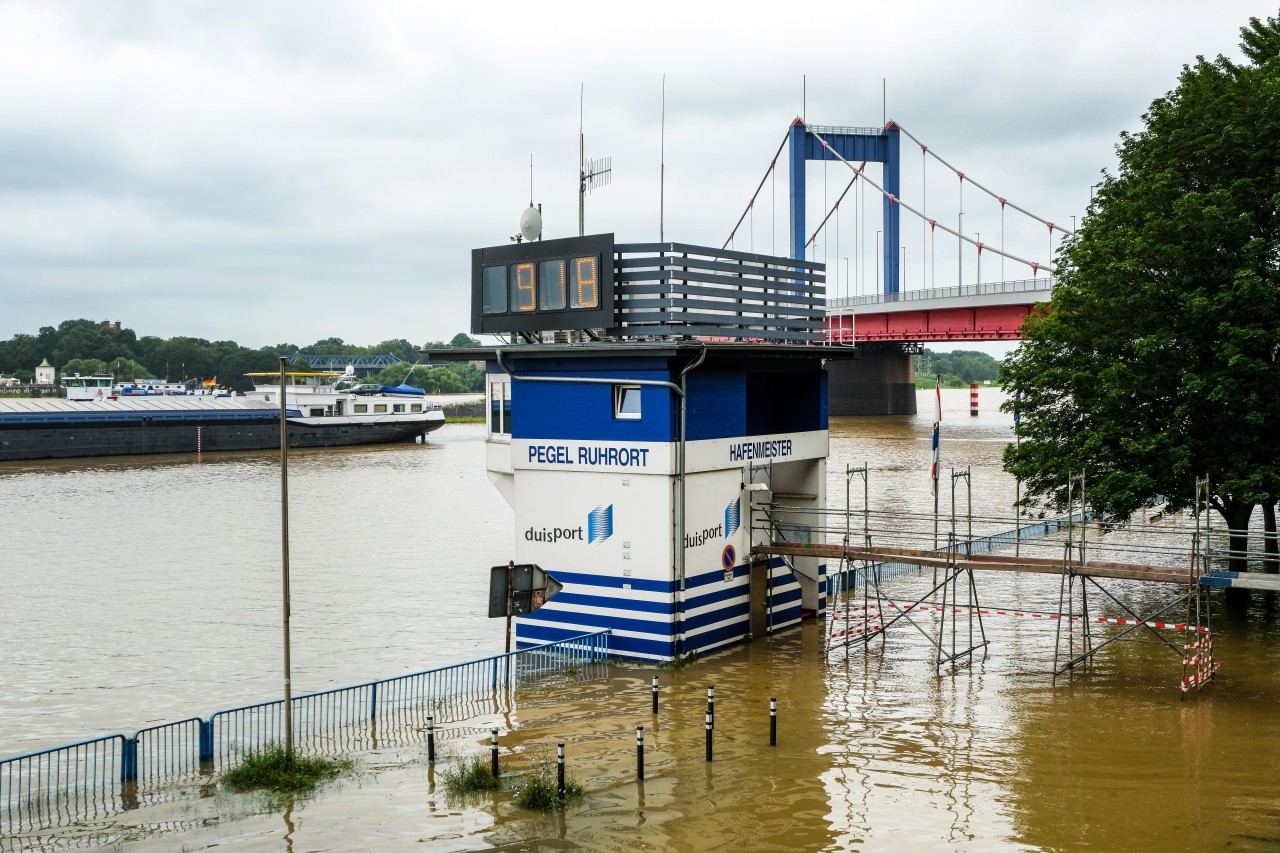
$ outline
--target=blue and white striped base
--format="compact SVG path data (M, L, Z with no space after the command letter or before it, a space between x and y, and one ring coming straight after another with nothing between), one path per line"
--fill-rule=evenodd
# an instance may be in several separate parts
M677 656L678 630L675 583L562 572L554 574L563 587L561 593L533 614L516 618L516 647L562 640L588 631L611 630L610 655L624 659L666 661ZM747 640L750 623L750 592L749 567L745 564L735 567L732 582L725 582L722 570L687 577L684 612L684 653L702 654ZM772 559L769 571L769 624L771 633L799 626L803 614L801 585L782 558ZM819 610L825 606L824 593L820 593Z

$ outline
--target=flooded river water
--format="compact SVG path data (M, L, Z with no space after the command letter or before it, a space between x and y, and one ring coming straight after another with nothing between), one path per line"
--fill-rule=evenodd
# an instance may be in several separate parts
M565 741L569 774L586 788L586 799L561 815L529 816L503 795L453 802L418 747L357 754L358 770L312 799L283 808L207 786L131 810L0 839L0 851L64 849L295 851L523 850L787 851L854 850L1280 850L1280 607L1256 595L1244 612L1213 601L1215 653L1223 669L1206 691L1179 697L1180 661L1154 642L1110 645L1085 676L1053 685L1054 628L1035 621L992 617L984 624L991 645L970 664L939 675L927 640L906 628L868 649L824 655L821 624L760 640L661 675L661 709L650 714L650 668L613 664L597 680L522 696L514 709L465 723L444 740L447 758L480 752L490 724L502 728L506 766L519 771L552 759L556 741ZM278 463L273 453L0 465L0 758L281 695ZM309 692L494 654L502 648L502 623L484 618L489 569L510 557L511 513L484 474L484 433L481 425L448 425L424 445L300 452L290 458L293 690ZM870 506L887 512L919 512L931 502L928 477L930 400L922 393L917 417L832 419L829 504L844 506L845 466L868 464ZM1008 516L1015 485L998 468L1012 425L985 390L981 417L967 416L968 391L944 392L943 466L972 466L974 512ZM983 604L1051 612L1059 606L1057 576L992 573L978 578ZM707 684L716 697L715 761L705 761L703 716ZM635 781L635 727L646 730L646 780ZM778 746L768 744L768 698L778 698ZM892 580L897 595L915 597L921 578ZM1135 602L1159 592L1129 588Z

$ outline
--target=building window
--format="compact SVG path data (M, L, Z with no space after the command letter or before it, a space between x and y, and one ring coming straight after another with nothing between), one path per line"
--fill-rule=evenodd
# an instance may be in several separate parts
M636 385L616 385L614 389L614 419L641 419L641 387Z
M405 404L401 403L402 404L394 404L393 408L393 412L398 413L404 413L406 409Z
M508 437L512 434L511 412L511 381L507 375L490 376L487 386L487 402L489 413L489 438L497 436Z

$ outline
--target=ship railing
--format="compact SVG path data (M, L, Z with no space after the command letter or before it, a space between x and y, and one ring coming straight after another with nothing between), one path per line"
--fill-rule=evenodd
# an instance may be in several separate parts
M117 812L137 801L140 792L159 783L204 777L238 764L245 756L284 742L283 699L218 710L205 719L195 717L140 729L131 736L112 734L0 760L0 834L38 829ZM425 744L429 716L434 726L455 723L514 708L516 691L605 676L609 658L609 631L605 630L453 665L292 697L291 704L295 749L316 756L396 745ZM457 736L465 731L454 726L436 732L437 737Z

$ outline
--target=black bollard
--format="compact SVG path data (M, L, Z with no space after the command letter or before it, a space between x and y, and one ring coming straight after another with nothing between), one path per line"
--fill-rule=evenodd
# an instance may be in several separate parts
M712 729L713 723L712 718L712 714L709 710L706 715L705 732L705 754L707 762L711 762L713 754L712 749Z
M658 676L654 675L652 678L652 713L656 715L658 712L659 690L658 681Z
M498 729L494 727L491 731L491 771L492 775L495 779L499 778L499 758L498 735Z
M557 746L557 758L558 762L557 773L557 790L558 798L563 800L565 796L565 765L564 742L559 742Z
M427 737L428 759L429 763L434 763L435 759L435 743L434 724L432 716L427 716Z
M770 746L776 746L777 740L777 711L776 698L770 698Z
M644 730L642 725L636 728L637 769L637 780L644 780Z
M707 689L707 714L712 726L714 726L714 686L709 685Z

